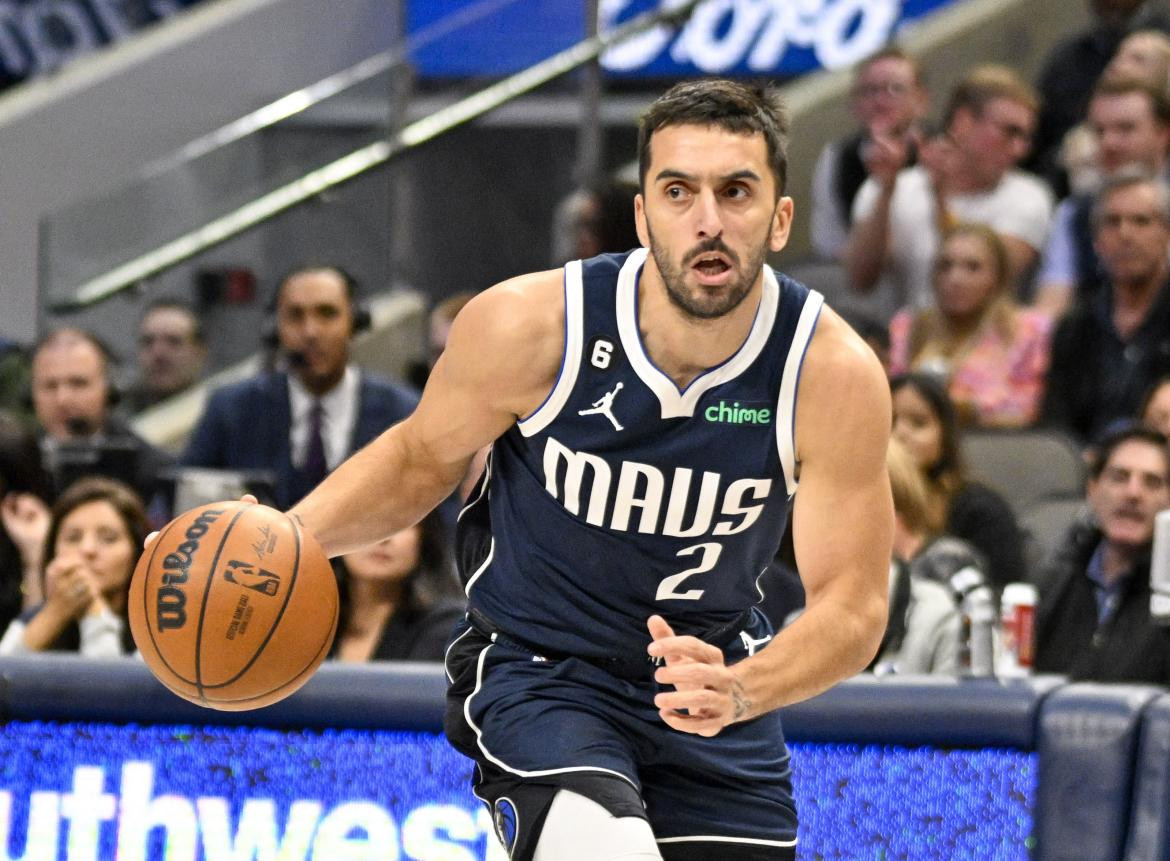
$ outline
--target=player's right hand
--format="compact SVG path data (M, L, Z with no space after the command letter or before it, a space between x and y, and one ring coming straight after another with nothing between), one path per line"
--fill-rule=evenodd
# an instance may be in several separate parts
M143 544L144 553L150 546L159 534L158 529L148 534L145 538ZM240 497L241 502L253 505L258 504L258 500L253 494L247 493Z

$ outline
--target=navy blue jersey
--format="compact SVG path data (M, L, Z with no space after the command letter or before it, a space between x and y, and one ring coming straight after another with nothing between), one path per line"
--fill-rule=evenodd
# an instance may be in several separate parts
M696 378L683 391L655 365L642 346L637 315L639 277L647 251L640 249L625 255L605 255L565 266L565 349L560 375L546 401L495 441L482 484L461 516L459 554L471 609L485 616L493 626L552 654L599 658L645 653L648 615L661 613L679 633L701 634L734 623L760 597L755 583L778 549L795 485L794 412L801 365L822 305L821 296L765 266L760 304L750 333L735 355Z

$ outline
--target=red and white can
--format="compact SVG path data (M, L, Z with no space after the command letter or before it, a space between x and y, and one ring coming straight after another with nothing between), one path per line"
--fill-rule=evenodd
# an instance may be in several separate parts
M1034 661L1035 627L1035 614L1037 599L1037 591L1034 585L1026 583L1010 583L1005 586L1001 598L1001 660L999 664L999 674L1005 676L1026 676L1031 674Z

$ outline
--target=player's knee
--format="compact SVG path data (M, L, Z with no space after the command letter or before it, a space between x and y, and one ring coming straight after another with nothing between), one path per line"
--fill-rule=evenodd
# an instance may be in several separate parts
M650 824L644 819L632 816L616 817L595 801L577 793L562 789L557 793L550 805L532 861L662 861Z

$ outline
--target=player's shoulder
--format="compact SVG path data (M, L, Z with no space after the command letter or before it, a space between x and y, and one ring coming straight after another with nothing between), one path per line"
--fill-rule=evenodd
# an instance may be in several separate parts
M861 397L862 401L879 405L889 400L889 388L885 371L872 349L842 317L826 305L822 307L801 371L801 399L822 401L834 410L842 403L857 403L852 398Z

